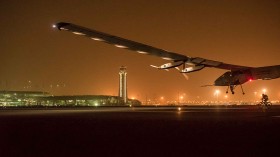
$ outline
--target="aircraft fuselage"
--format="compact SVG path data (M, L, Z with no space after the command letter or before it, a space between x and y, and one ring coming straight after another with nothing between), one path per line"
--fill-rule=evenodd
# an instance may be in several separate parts
M228 71L226 72L221 76L217 79L215 81L214 85L217 86L222 86L239 85L243 84L249 81L256 80L266 80L275 79L280 77L280 65L275 65L277 66L256 67L256 68L243 69L235 71Z

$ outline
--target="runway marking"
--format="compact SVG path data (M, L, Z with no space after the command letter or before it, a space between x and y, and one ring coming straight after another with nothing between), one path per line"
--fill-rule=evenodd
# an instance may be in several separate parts
M243 107L228 107L230 108L224 107L183 107L176 106L172 107L115 107L109 108L111 107L105 108L101 107L83 108L65 108L67 109L60 108L56 108L34 109L14 109L0 110L0 117L4 116L8 116L33 115L51 115L58 114L56 115L75 114L84 113L88 114L93 113L104 113L108 112L108 113L112 112L137 113L170 113L214 113L235 112L262 112L255 108ZM275 116L270 116L276 118L280 118L280 114Z
M271 116L274 118L280 118L280 115L276 116Z
M225 109L209 110L203 109L201 110L197 109L193 110L185 109L181 109L180 112L177 108L169 109L142 109L126 108L120 109L122 108L118 108L114 109L87 109L61 110L12 110L0 112L0 117L2 116L6 116L10 115L11 116L30 115L59 115L70 114L89 113L107 113L114 112L133 113L214 113L223 112L227 112L229 111Z

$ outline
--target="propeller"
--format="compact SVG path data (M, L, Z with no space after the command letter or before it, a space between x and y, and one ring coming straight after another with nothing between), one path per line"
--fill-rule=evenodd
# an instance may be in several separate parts
M150 65L151 67L161 70L163 68L158 67L160 66ZM162 70L169 71L168 69L164 69Z
M189 76L185 73L182 73L180 69L177 67L174 68L176 69L184 76L186 80L189 80Z

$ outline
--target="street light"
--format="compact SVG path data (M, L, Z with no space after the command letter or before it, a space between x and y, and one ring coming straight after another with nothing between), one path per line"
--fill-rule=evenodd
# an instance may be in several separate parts
M220 91L221 90L215 90L214 96L216 96L217 98L217 102L218 100L218 99Z
M184 97L182 96L180 96L180 103L184 103L183 102Z
M161 104L164 104L164 97L162 95L160 98L161 102Z

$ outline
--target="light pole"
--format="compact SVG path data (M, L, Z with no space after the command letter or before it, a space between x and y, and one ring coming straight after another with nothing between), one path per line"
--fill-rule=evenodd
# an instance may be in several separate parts
M178 103L183 103L183 98L185 97L181 96L180 97L180 102Z
M215 95L217 99L217 103L219 99L218 100L220 91L219 90L215 90L214 96Z
M254 95L254 99L255 103L257 101L256 97L257 99L257 92L255 90Z

